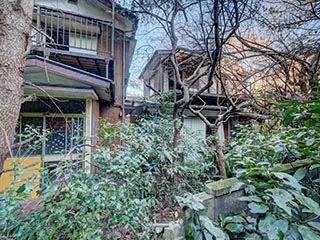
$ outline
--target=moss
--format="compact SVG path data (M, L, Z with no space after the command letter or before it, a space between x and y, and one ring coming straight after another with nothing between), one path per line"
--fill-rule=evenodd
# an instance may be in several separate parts
M306 160L298 160L294 162L285 164L282 164L278 166L272 168L272 171L275 172L279 172L292 173L296 171L299 168L306 166L310 166L314 161L309 159L304 159Z
M213 182L206 184L206 192L215 196L220 196L229 193L231 187L240 182L237 178L227 178L229 179L225 179Z

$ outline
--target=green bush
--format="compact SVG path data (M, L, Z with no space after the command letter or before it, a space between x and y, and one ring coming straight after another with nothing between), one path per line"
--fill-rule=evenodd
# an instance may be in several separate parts
M173 195L184 190L193 191L202 187L202 182L213 178L218 171L214 165L214 154L205 142L205 139L184 129L182 129L178 144L178 151L176 157L173 148L173 121L169 119L157 117L151 120L143 119L139 120L136 124L131 124L121 123L116 126L107 123L103 123L101 130L101 137L104 141L105 146L98 147L94 156L95 164L99 166L99 170L114 177L115 182L126 182L136 188L136 194L141 197L156 198L165 195Z
M126 235L130 235L134 238L143 234L146 228L147 222L147 205L145 201L137 199L133 199L128 196L128 188L124 185L116 185L111 179L104 177L103 179L100 174L90 175L81 170L77 172L64 171L64 176L57 181L44 184L40 191L38 204L27 209L23 209L21 194L13 187L10 194L5 194L1 196L0 205L0 233L5 236L9 236L18 239L100 239L107 236L110 239L116 239ZM60 168L56 173L60 174L63 170ZM24 191L29 191L32 189L24 189ZM44 175L40 178L44 179ZM67 166L60 166L64 168Z
M136 124L119 123L118 125L112 125L104 122L101 127L100 141L93 155L93 163L97 170L95 174L87 174L84 168L73 172L74 162L62 161L55 171L56 180L47 180L52 177L52 172L44 169L40 177L42 182L39 192L39 202L34 208L24 209L23 204L24 200L28 198L28 193L33 187L31 181L19 187L14 182L8 191L0 197L0 234L17 239L150 239L150 214L152 207L159 205L160 201L173 200L173 195L186 189L191 191L201 188L202 182L211 178L217 172L213 162L214 155L206 144L205 139L200 138L194 134L183 130L179 141L179 149L176 157L172 148L173 134L173 121L163 118L148 119L142 119ZM22 176L22 169L17 167L16 177ZM168 203L174 205L173 201Z
M320 155L319 151L320 143L320 132L313 128L304 127L294 128L289 126L285 127L283 126L273 131L265 132L259 132L255 131L250 127L242 127L238 126L239 131L238 131L229 143L229 149L225 157L229 167L232 169L232 173L237 176L252 175L259 175L266 169L272 166L283 163L287 163L301 159L319 159Z
M320 164L315 163L309 166L298 169L292 176L288 174L265 169L259 176L255 175L251 177L243 176L243 183L235 185L231 190L236 190L241 186L245 185L246 195L239 198L239 200L248 202L248 211L240 214L231 214L228 216L220 215L220 221L215 222L208 218L203 212L205 208L201 201L194 196L177 197L181 207L190 209L190 217L186 223L185 228L186 239L194 240L217 239L225 240L228 239L249 239L260 240L264 239L287 240L291 239L296 240L320 240L320 209L319 202L320 198L319 191L319 178L314 179L311 174L307 174L308 171L312 171L319 170ZM316 188L311 188L313 184ZM315 174L314 177L320 177Z

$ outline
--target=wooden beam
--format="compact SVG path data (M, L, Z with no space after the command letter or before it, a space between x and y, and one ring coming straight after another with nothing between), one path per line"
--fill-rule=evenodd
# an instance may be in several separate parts
M99 65L96 59L94 60L98 71L99 75L102 75L100 70ZM106 77L107 77L107 76L106 75Z
M76 57L77 62L82 70L84 70L83 66L80 61L78 57Z
M211 110L226 110L229 108L222 106L211 106L205 105L207 106L195 105L191 105L192 108L196 109Z
M63 62L58 54L55 55L55 56L58 60L59 62L63 63Z

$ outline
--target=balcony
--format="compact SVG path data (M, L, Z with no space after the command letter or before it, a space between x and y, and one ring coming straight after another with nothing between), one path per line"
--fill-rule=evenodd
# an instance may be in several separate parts
M111 51L113 43L112 34L112 22L103 21L90 17L86 17L72 13L67 12L56 9L52 9L40 6L35 6L33 14L32 43L32 54L39 55L60 63L97 75L113 80L113 63Z

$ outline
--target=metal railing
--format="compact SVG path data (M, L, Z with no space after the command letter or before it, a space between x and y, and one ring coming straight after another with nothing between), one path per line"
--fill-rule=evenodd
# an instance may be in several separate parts
M106 57L111 56L112 40L112 22L104 21L95 18L87 17L63 11L56 9L52 9L40 6L35 6L33 14L33 44L38 46L45 45L46 47L73 52L76 52L82 54L101 55Z

